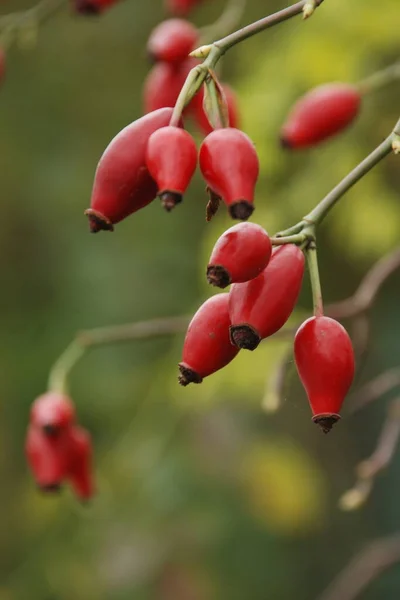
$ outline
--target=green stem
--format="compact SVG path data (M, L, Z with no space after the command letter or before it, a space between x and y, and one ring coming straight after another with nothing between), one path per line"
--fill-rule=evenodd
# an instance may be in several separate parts
M14 36L17 32L28 24L38 25L44 22L67 3L67 0L42 0L37 4L28 10L11 13L0 17L0 37L2 47L6 48L10 46L14 39Z
M283 245L292 243L293 244L300 245L307 239L306 234L302 232L297 234L279 237L274 237L270 238L272 245L275 246Z
M209 97L211 115L210 113L211 120L211 124L214 129L224 128L229 126L229 123L227 123L226 115L223 114L221 105L218 99L217 85L212 77L208 76L205 83L207 88L207 93Z
M323 303L317 257L317 250L315 242L311 242L306 249L306 254L309 268L309 272L312 290L313 302L314 315L317 317L323 316Z
M397 62L373 74L359 82L357 86L361 94L366 94L381 88L386 85L400 78L400 61Z
M207 41L215 39L220 36L228 33L237 26L242 18L246 6L247 0L229 0L221 16L212 24L201 28L200 33L201 40Z
M68 389L67 382L68 376L72 369L90 348L97 346L109 345L121 342L125 342L137 340L168 336L185 331L189 322L189 318L185 317L171 317L167 318L155 319L147 321L131 323L123 325L98 328L84 331L77 334L75 338L67 347L51 368L48 381L48 389L67 394Z
M203 65L202 64L195 67L190 71L180 92L173 111L170 121L170 126L177 126L180 120L185 107L199 90L207 75L208 70Z

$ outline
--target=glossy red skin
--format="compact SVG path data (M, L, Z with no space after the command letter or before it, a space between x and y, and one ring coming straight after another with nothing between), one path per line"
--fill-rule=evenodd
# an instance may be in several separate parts
M144 112L148 113L164 107L174 107L183 85L192 65L191 61L186 61L182 64L177 66L166 63L158 63L152 67L145 81L143 91L143 102Z
M75 427L70 430L69 439L70 448L69 455L67 477L70 482L75 493L80 500L89 500L95 493L92 471L92 446L90 434L84 429L80 427Z
M257 333L261 339L265 339L278 331L286 322L290 316L296 304L301 288L305 265L304 253L296 246L291 244L286 244L273 250L269 263L259 276L247 282L232 285L229 296L229 305L230 317L232 326L236 326L246 324L251 326Z
M167 10L172 14L179 16L185 16L192 12L190 11L203 1L201 0L165 0L164 4Z
M213 131L205 138L200 148L199 155L199 165L204 178L207 184L216 194L220 196L228 206L238 201L244 200L252 204L254 199L254 193L259 171L259 161L254 145L248 136L240 130L233 128L224 128Z
M117 134L105 150L99 162L96 170L91 200L91 208L105 217L112 226L151 202L157 196L157 187L147 170L145 163L145 156L148 139L152 133L161 127L168 125L172 114L172 108L164 108L144 116L130 124Z
M220 237L215 245L210 257L208 268L215 266L222 266L229 274L231 283L245 282L255 278L266 268L271 257L272 247L270 239L266 231L260 226L254 223L245 222L239 223L230 228Z
M120 0L74 0L73 5L76 12L80 14L89 15L97 15L103 12L119 1Z
M197 163L197 150L195 142L189 133L182 129L171 126L160 128L150 136L147 147L146 156L146 165L149 172L157 184L159 195L167 191L182 194L186 191L195 171Z
M58 436L52 437L45 434L42 429L31 424L28 429L25 447L27 460L35 480L39 486L43 488L59 486L65 477L68 464L68 445L65 432Z
M64 429L72 425L75 420L75 408L70 398L60 393L50 391L36 398L31 409L30 420L31 424L37 427L54 431Z
M290 148L304 148L316 145L346 128L355 118L359 112L361 101L361 96L358 90L349 84L337 83L332 83L316 87L300 99L293 107L282 129L281 136L282 144Z
M206 377L226 366L238 354L238 348L232 345L229 338L229 330L230 322L228 305L229 299L227 294L222 293L209 298L198 310L190 322L185 338L181 364L194 371L202 378Z
M202 87L192 101L194 109L194 117L199 128L206 136L213 131L213 129L209 122L203 107L204 91ZM233 128L240 128L240 120L238 103L236 94L230 86L226 84L221 84L226 98L228 108L229 122L229 126Z
M351 341L346 331L342 325L329 317L322 316L320 317L312 317L304 322L298 330L294 340L294 353L296 365L300 378L307 393L314 417L321 415L339 414L345 397L349 390L353 380L355 368L354 355Z
M147 46L147 50L150 56L156 61L160 61L177 64L185 60L191 51L195 49L199 38L199 33L196 27L191 23L183 19L176 18L167 20L161 23L154 29L149 38Z
M3 79L5 74L6 64L6 59L4 51L0 46L0 84Z

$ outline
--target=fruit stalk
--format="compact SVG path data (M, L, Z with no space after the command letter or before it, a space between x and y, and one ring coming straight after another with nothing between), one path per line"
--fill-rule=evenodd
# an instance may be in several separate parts
M314 316L317 317L324 316L323 306L322 291L321 286L319 272L317 257L317 249L315 241L311 241L306 249L306 253L312 290Z

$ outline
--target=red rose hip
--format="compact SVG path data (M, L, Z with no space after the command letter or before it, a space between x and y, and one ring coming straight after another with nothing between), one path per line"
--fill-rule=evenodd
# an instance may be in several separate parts
M355 367L353 350L350 338L343 326L332 318L321 316L310 318L303 323L296 333L294 343L294 353L296 365L299 375L307 394L313 414L313 421L319 425L325 433L329 432L334 424L340 417L339 413L345 397L349 390L353 380Z
M27 461L36 482L39 487L45 491L57 491L60 487L65 477L67 464L66 455L65 433L58 436L49 436L40 428L30 424L28 429L25 447Z
M151 202L157 196L157 186L146 168L145 157L147 145L149 138L154 131L169 124L172 113L172 108L162 108L136 120L117 134L105 150L98 164L95 175L91 200L91 207L84 212L89 217L90 231L95 233L103 229L112 231L114 225Z
M176 204L180 203L196 169L197 159L197 149L194 140L187 131L173 126L167 126L158 130L151 135L148 142L146 154L146 165L149 172L157 184L158 189L157 193L164 207L168 211L172 210Z
M189 72L198 62L193 59L188 59L178 65L172 65L168 63L158 63L153 66L145 81L143 91L143 103L145 114L164 107L174 107Z
M172 14L180 16L185 16L196 6L201 3L202 0L165 0L165 6L168 11Z
M6 64L6 59L4 50L3 50L0 45L0 83L1 83L3 79L5 74Z
M184 343L182 361L179 365L180 374L179 383L184 386L190 383L201 383L203 379L227 365L238 354L238 348L232 345L229 338L229 328L230 322L228 304L228 294L219 294L207 300L198 310L189 324Z
M216 194L222 198L228 207L232 218L243 220L247 220L250 216L254 209L253 204L255 187L259 172L259 162L254 145L248 136L240 130L233 128L223 128L214 131L205 138L200 148L199 157L199 165L204 178L209 188Z
M150 57L157 62L161 61L171 63L179 63L185 60L197 44L199 37L199 33L196 27L188 21L176 18L167 20L161 23L153 30L148 41L147 50Z
M88 432L81 427L74 427L69 434L69 445L70 445L67 476L77 497L83 501L89 500L94 494L94 485L91 462L92 456L92 449L91 438Z
M298 247L292 244L286 244L273 250L269 263L259 276L247 282L232 285L229 296L229 307L231 323L230 332L232 343L243 349L253 350L259 345L260 341L276 333L285 323L291 314L296 304L300 292L305 266L304 254Z
M30 420L31 424L41 429L46 433L50 435L54 435L61 431L71 426L75 420L75 408L70 398L67 396L58 392L49 391L36 399L33 404L31 409Z
M215 245L211 255L207 269L207 280L213 285L223 288L232 283L246 282L258 276L266 267L270 259L272 248L270 239L266 231L259 225L247 222L237 224L224 232Z
M361 96L357 88L351 85L342 83L330 83L315 88L302 97L293 107L281 131L281 141L283 146L291 149L304 148L316 145L346 128L355 118L359 112L361 101Z

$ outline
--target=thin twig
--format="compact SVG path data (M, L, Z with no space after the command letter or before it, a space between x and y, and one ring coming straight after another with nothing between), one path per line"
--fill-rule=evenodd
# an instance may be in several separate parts
M285 353L273 374L267 377L266 381L264 395L261 404L262 407L265 412L270 414L275 412L280 408L283 398L289 372L293 364L292 351L292 344L290 347Z
M334 580L317 600L355 600L371 582L380 576L382 572L391 567L400 561L400 532L396 534L376 540L363 549L345 568Z
M397 386L400 386L400 367L394 367L382 373L375 378L364 385L356 392L351 395L349 405L349 410L350 414L357 412L372 402L376 400Z

